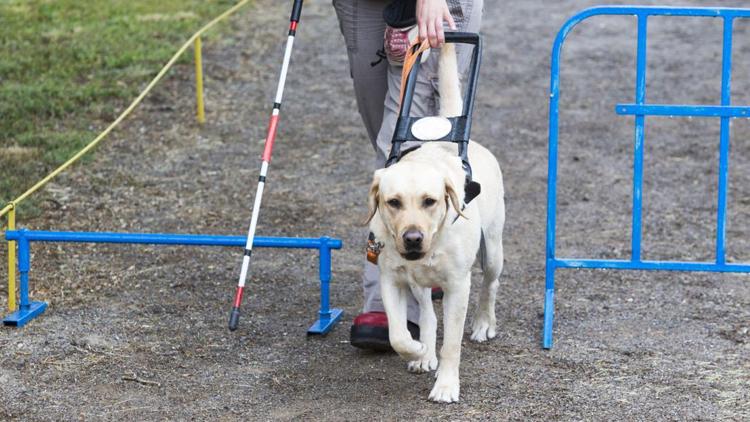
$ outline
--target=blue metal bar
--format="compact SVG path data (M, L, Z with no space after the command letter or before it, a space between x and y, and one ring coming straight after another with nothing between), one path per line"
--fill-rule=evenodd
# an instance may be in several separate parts
M616 104L615 109L616 113L620 115L633 115L672 116L703 117L712 117L743 118L750 117L750 107L728 106L702 105L688 106L690 105L660 105L654 104L648 105L626 104Z
M555 296L554 279L556 267L556 259L548 259L546 262L545 274L546 280L544 307L543 334L542 347L549 350L552 346L552 340L554 316L554 294Z
M669 261L645 261L635 262L627 260L607 260L585 259L564 259L560 258L555 260L554 265L558 268L569 268L610 269L643 270L678 271L717 272L750 272L750 264L719 264L712 262L691 262Z
M545 252L546 260L544 318L542 347L550 348L552 344L552 336L554 313L555 268L553 264L555 257L556 219L556 210L557 196L556 192L558 155L560 79L560 68L562 49L565 37L575 24L571 24L563 27L557 35L552 49L551 68L549 122L547 198L546 245Z
M555 57L559 59L561 50L565 39L575 26L581 22L593 16L614 15L655 16L682 16L705 17L733 17L750 18L750 9L720 8L689 8L665 7L621 6L599 6L586 9L571 17L560 29L555 40L553 48L553 62ZM557 66L553 63L552 65L553 73L555 68L559 69L559 62ZM559 74L551 76L559 82Z
M641 261L642 211L643 148L645 133L645 116L638 114L635 118L634 174L633 179L633 184L631 240L631 260L636 261ZM636 83L635 101L637 105L644 105L646 97L646 64L647 58L646 54L647 44L647 15L638 15Z
M65 232L33 231L22 229L6 231L6 240L19 240L23 237L29 241L58 242L102 243L148 244L171 245L218 246L233 246L244 247L247 239L241 236L177 234L167 234L92 232ZM320 248L324 238L296 238L274 237L256 237L254 241L254 247L283 248L303 248L316 249ZM325 238L325 242L332 249L342 249L342 240Z
M628 15L651 16L675 16L698 17L738 17L745 18L750 17L750 9L724 8L691 8L669 7L629 6L598 6L583 10L569 19L563 26L560 32L567 32L580 22L594 16L607 15Z
M726 260L725 247L726 221L727 187L729 151L730 145L730 124L729 117L723 115L721 118L720 135L718 185L717 216L716 247L716 264L724 264ZM721 100L722 107L731 105L731 85L732 51L733 19L729 17L724 19L722 73Z

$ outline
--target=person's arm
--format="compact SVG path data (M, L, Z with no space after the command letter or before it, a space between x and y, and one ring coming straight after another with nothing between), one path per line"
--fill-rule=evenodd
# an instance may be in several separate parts
M446 0L417 0L416 16L419 33L419 40L428 39L431 47L436 48L441 46L445 41L443 26L443 22L447 22L449 27L454 30L457 28L447 5Z

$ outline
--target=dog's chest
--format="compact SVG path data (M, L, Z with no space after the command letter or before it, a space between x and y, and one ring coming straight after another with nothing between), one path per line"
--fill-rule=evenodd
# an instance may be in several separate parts
M449 275L444 266L432 262L428 259L425 263L421 263L417 265L409 265L404 267L400 272L406 282L413 283L423 287L430 287L443 286L449 278Z

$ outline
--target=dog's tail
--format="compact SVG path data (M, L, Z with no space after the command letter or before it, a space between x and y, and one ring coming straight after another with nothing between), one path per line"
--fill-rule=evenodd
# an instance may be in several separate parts
M440 98L440 116L449 117L460 116L463 108L459 76L458 72L457 57L455 47L455 43L445 43L442 47L439 62L438 87Z

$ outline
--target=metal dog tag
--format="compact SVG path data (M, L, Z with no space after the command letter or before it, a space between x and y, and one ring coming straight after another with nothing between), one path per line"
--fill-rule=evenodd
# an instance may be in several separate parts
M422 141L432 141L441 139L450 134L452 127L451 121L444 117L432 116L430 117L425 117L418 120L412 125L411 130L414 137Z

